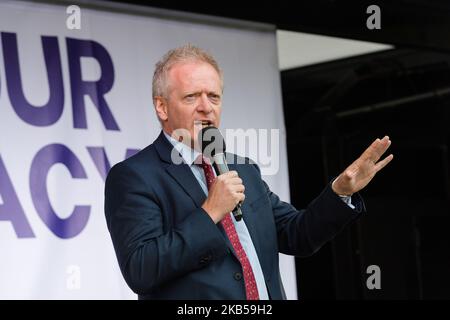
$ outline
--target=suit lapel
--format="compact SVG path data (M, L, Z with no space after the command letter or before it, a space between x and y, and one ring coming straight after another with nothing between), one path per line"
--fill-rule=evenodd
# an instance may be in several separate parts
M192 199L197 207L201 207L202 204L206 198L204 193L199 184L188 165L184 163L178 164L174 164L172 161L171 154L173 150L176 151L171 143L167 139L164 135L162 130L159 136L155 141L154 144L162 161L167 164L166 170L168 173L183 189Z
M184 163L182 164L174 164L171 159L171 154L173 146L164 135L162 130L159 136L154 143L156 149L162 161L167 164L166 170L168 173L183 189L192 199L197 207L200 208L205 200L206 196L188 165ZM217 226L224 236L226 242L233 255L237 258L236 254L221 224L217 224Z
M188 165L183 163L184 164L177 165L173 164L167 167L167 171L193 200L197 207L201 207L206 198L206 196L201 188L199 184Z

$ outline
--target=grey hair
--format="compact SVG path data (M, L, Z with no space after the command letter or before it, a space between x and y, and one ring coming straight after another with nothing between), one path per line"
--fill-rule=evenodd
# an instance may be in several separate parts
M187 44L169 51L156 63L152 84L152 93L153 99L158 96L168 98L168 92L167 75L173 65L182 62L194 61L205 62L211 65L218 73L221 81L221 86L223 89L223 73L214 57L202 49L191 44Z

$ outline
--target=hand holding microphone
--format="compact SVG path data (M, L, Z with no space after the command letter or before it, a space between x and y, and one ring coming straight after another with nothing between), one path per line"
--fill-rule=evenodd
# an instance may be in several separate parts
M215 223L219 222L236 207L237 202L241 202L245 199L243 182L238 176L236 171L229 171L229 172L219 175L216 179L211 187L207 198L202 207L211 217Z
M208 197L202 207L211 217L215 223L219 222L227 214L232 210L234 218L239 222L242 218L241 204L245 198L244 192L245 188L236 171L230 171L227 164L225 154L225 142L219 130L212 126L208 126L199 131L198 141L200 142L203 155L211 160L217 176L208 193Z

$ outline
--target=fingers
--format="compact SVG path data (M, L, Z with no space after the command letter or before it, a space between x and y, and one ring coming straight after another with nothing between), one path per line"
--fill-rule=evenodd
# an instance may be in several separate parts
M385 136L384 138L380 140L375 148L375 156L373 159L374 163L376 163L391 145L391 142L388 136Z
M232 185L238 184L242 184L243 182L243 181L238 175L236 171L230 171L226 173L224 173L222 174L217 177L220 181L224 181L227 183L234 184Z
M241 203L245 200L245 196L244 192L245 190L245 186L243 185L243 181L238 175L236 171L231 171L232 175L231 173L232 178L231 178L227 181L230 183L230 187L234 194L235 199L237 205L237 203Z
M391 141L389 138L389 136L385 136L380 142L378 146L377 151L379 156L378 159L381 157L390 146L391 145Z
M375 172L377 172L384 168L393 158L393 155L391 154L381 161L378 162L375 166Z
M237 184L239 185L234 185L232 186L232 190L235 192L243 193L245 190L245 186L242 184Z
M233 177L235 178L232 178L228 181L232 184L235 185L239 185L243 183L243 180L242 179L238 177Z
M228 177L238 177L238 175L237 171L232 170L234 171L229 171L229 172L222 174L225 175Z
M376 163L381 157L389 147L391 144L391 140L390 142L389 136L385 136L382 140L378 138L366 149L362 155L362 159L373 161L371 162Z
M245 193L244 195L245 188L243 184L237 184L239 185L235 185L231 186L231 191L232 189L234 199L236 200L236 204L240 202L241 203L243 202L245 198Z
M238 200L236 204L237 206L237 203L241 203L244 202L245 198L245 194L243 193L238 193L237 196L238 196L237 199Z
M218 176L218 180L222 181L223 182L227 185L228 185L231 191L237 193L242 193L246 190L243 184L243 180L239 177L237 172L235 171L230 171L228 172Z
M390 141L388 136L385 136L382 140L378 139L374 142L371 152L371 159L375 162L376 162L381 158L382 154L386 151L390 144Z

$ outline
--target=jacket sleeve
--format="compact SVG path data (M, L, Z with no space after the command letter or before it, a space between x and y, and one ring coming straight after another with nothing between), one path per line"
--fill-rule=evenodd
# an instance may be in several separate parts
M272 210L276 226L279 251L286 254L300 256L308 256L313 254L328 241L335 237L344 227L357 218L365 211L365 207L362 197L357 193L352 196L352 204L356 206L353 210L335 194L331 188L331 182L327 185L317 198L316 198L304 209L298 210L290 204L280 200L278 196L272 192L266 183L262 179ZM259 168L255 165L255 166L259 173Z
M185 274L204 267L216 259L226 254L228 249L223 237L217 227L207 213L203 209L199 208L190 213L184 221L171 229L163 224L162 212L158 203L158 198L138 173L121 163L113 167L108 174L105 187L105 212L107 224L122 273L127 283L136 294L147 294L157 290L158 286L165 284Z

